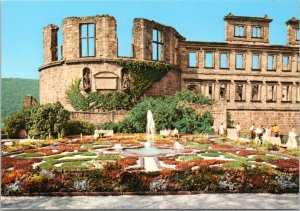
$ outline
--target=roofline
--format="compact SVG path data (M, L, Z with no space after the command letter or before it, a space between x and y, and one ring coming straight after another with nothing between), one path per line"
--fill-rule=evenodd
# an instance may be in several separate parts
M224 20L241 20L245 21L250 20L254 21L269 22L269 23L273 21L273 19L269 19L267 15L264 16L266 17L259 17L243 16L236 16L231 13L227 14L229 15L224 16Z

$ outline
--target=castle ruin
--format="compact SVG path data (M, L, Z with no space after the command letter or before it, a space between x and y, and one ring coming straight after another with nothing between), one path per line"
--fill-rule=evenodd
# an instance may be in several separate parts
M132 31L132 57L118 57L118 43L116 29L116 21L114 17L105 15L86 17L68 17L63 20L62 27L63 45L59 48L57 40L58 26L50 24L45 27L43 32L44 40L44 64L39 68L40 74L40 104L59 102L68 110L74 112L72 106L67 102L65 92L76 79L82 79L82 92L87 95L92 91L120 91L125 90L129 87L127 71L119 65L119 61L131 61L161 62L169 64L174 67L166 76L146 91L145 95L157 97L168 95L174 95L178 90L187 89L204 94L210 98L224 103L224 107L230 113L235 123L240 122L243 129L248 130L253 121L257 125L270 126L276 123L282 128L282 133L287 134L290 129L299 125L299 100L300 96L299 81L300 62L299 57L299 45L300 41L299 20L292 18L286 22L287 28L287 45L270 45L269 40L269 24L273 21L268 16L262 17L252 17L236 16L230 13L224 17L225 25L225 42L214 42L188 41L173 28L150 20L139 18L134 19L134 23ZM95 112L85 112L90 115L88 121L93 121L93 114L99 118ZM62 59L58 59L58 51L61 51ZM108 118L102 118L111 121L111 113ZM78 118L79 113L74 113Z

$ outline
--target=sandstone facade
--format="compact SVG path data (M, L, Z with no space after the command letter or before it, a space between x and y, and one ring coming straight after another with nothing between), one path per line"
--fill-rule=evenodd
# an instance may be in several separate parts
M299 105L300 93L298 76L300 68L299 55L299 20L293 18L287 21L287 45L270 45L269 40L269 26L272 21L268 16L262 17L248 17L236 16L230 13L224 17L225 25L225 42L210 42L188 41L173 28L156 22L140 18L134 20L133 29L132 57L119 57L115 18L107 15L87 17L72 17L64 19L62 25L63 43L61 47L57 46L57 34L59 30L57 26L50 24L44 28L44 64L40 69L40 100L41 104L48 103L61 102L64 107L73 112L73 108L66 101L65 92L75 79L82 79L82 91L86 96L92 91L103 91L122 90L125 72L118 62L127 60L152 62L157 61L167 63L174 66L174 70L170 71L166 76L146 91L145 96L157 96L172 95L177 91L183 89L190 89L203 94L216 101L225 101L226 111L230 112L235 123L239 122L246 131L253 121L258 125L268 126L277 123L285 135L293 127L299 127ZM58 58L58 50L62 51L62 58ZM226 119L220 117L219 121L223 121L226 125ZM82 117L89 119L93 117Z

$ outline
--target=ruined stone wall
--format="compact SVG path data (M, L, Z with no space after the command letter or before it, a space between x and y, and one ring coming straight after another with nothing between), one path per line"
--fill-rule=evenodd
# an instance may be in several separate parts
M27 96L24 96L23 104L23 108L27 108L35 105L39 103L37 101L33 96L29 95L25 95Z
M181 80L180 75L181 75L180 71L176 70L172 70L168 72L166 76L161 79L160 81L154 83L145 93L146 96L160 97L169 95L173 95L178 91L180 91L181 87Z
M299 43L300 41L298 40L297 39L297 29L298 31L300 27L299 26L299 20L298 20L294 18L291 19L286 22L287 26L287 43L288 45L297 46L299 47Z
M206 112L209 112L213 117L214 121L213 126L218 127L223 123L223 124L226 128L227 124L227 105L226 101L221 100L215 102L211 105L200 105L192 103L181 103L181 105L185 107L194 109L196 114L201 115L202 115Z
M117 58L117 45L116 26L116 22L115 18L111 16L103 15L104 16L78 17L73 17L65 18L62 23L63 31L63 59L70 60L76 59L80 58L80 28L81 24L89 24L87 23L95 24L95 58Z
M108 112L71 112L71 117L69 117L73 120L76 120L83 121L98 125L103 124L103 123L112 121L113 122L119 122L123 120L128 114L128 112L126 111L110 111Z
M44 57L44 63L47 64L58 59L57 33L59 29L56 25L50 24L45 27L44 28L43 35L43 39Z
M133 33L133 47L134 57L140 60L152 60L152 41L153 39L152 34L153 28L161 32L163 45L162 52L162 61L166 63L173 64L177 64L179 55L178 54L178 50L179 50L178 46L179 42L186 39L180 35L175 29L171 27L165 26L156 22L144 19L138 18L134 20Z
M284 135L288 135L288 133L292 128L296 128L297 131L300 123L299 110L274 110L276 109L270 110L241 110L243 109L237 110L230 110L229 108L228 112L230 112L232 119L235 123L234 124L240 123L243 131L249 132L249 129L253 122L257 126L271 127L272 125L276 124L281 128L281 132L280 133Z
M40 104L60 102L65 108L71 111L74 110L71 105L67 102L66 95L65 96L66 91L72 84L75 80L82 79L83 75L83 68L89 68L91 72L91 91L96 91L96 85L94 76L100 73L113 73L117 75L122 68L114 63L108 62L95 62L81 61L77 63L73 62L65 64L54 65L41 70L40 75ZM85 95L89 93L81 92Z

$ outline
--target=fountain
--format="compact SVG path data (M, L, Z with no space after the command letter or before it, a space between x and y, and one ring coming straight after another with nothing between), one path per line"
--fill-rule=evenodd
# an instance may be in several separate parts
M145 148L149 148L153 145L153 141L155 136L155 124L153 118L152 112L149 110L148 109L147 116L147 121L146 130L147 138L147 142L144 144Z
M155 136L155 124L153 118L152 112L149 110L148 109L147 116L147 123L146 128L147 140L144 144L144 148L134 149L124 149L122 152L131 154L149 156L153 158L154 156L173 153L176 153L182 145L178 143L178 148L177 150L173 149L160 149L153 147L153 143Z

